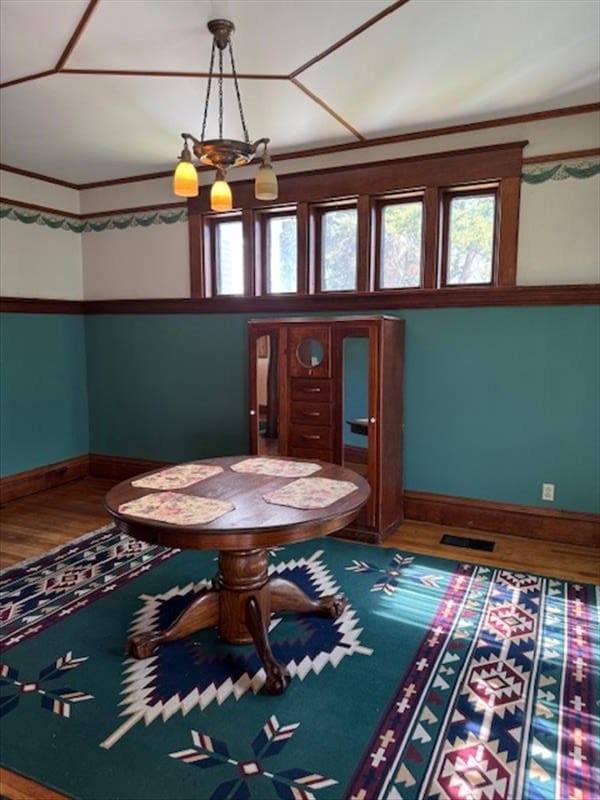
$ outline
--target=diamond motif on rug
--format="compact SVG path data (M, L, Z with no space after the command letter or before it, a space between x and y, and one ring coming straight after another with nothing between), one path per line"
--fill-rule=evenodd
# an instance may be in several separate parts
M491 632L495 635L498 640L509 639L516 641L530 638L534 630L535 626L534 618L522 606L518 606L511 603L507 603L492 608L489 613L488 625Z
M506 709L514 711L515 704L522 700L524 693L525 681L522 668L517 665L513 659L504 660L494 657L490 659L483 659L472 667L466 685L469 701L473 702L478 711L486 711L493 708L497 714L503 715Z
M511 779L511 771L500 757L484 744L472 741L445 752L441 773L438 777L439 795L440 800L505 800L507 789Z

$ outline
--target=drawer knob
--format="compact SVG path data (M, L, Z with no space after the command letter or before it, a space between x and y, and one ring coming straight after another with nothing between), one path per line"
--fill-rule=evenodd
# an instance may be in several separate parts
M303 412L302 412L304 416L311 417L317 417L321 415L320 412L316 411L310 411L312 412L305 411Z
M252 416L256 415L256 411L253 409L251 409L249 413L250 413L251 417Z
M319 393L321 392L321 388L319 387L306 387L305 390L306 392L311 393Z
M322 436L314 434L313 435L303 434L302 437L303 439L312 440L319 440Z
M374 417L370 417L369 421L371 424L375 424L376 422L376 418Z

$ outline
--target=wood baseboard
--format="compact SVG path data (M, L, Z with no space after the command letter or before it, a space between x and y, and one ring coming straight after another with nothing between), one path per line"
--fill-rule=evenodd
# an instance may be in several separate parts
M533 506L502 503L471 498L456 497L424 492L406 491L404 503L404 515L407 520L421 521L437 524L484 530L536 539L565 542L585 546L597 546L600 542L600 515L575 511L544 509ZM117 482L174 463L163 461L112 456L97 454L89 454L13 475L0 479L0 498L3 503L72 481L89 476L113 479ZM367 531L352 531L352 537L375 543L383 541L384 536ZM351 453L358 464L361 453ZM346 448L361 452L362 448Z
M87 454L12 475L0 479L0 501L4 503L85 477L89 474L89 457Z
M446 525L486 530L530 538L564 542L587 546L597 546L600 542L600 515L582 512L544 509L532 506L493 502L478 499L455 497L423 492L406 491L404 508L406 519Z
M118 482L161 467L170 465L173 462L129 458L96 454L89 454L89 475L95 477L106 478L113 479Z
M343 451L344 459L344 463L367 464L368 462L368 447L359 447L351 445L344 445Z

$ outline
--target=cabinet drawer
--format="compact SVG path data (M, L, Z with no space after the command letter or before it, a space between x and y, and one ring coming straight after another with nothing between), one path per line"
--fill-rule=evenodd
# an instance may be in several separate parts
M333 452L330 450L313 449L297 447L291 447L289 453L290 457L300 458L308 460L317 460L334 463L333 456ZM314 477L318 477L320 473L314 473Z
M293 401L297 401L302 400L312 402L330 401L332 396L331 385L331 381L326 379L296 378L292 378L291 385L291 397Z
M331 425L332 421L332 405L325 402L297 402L291 403L291 419L293 423L308 425Z
M290 432L290 442L292 447L298 447L316 449L331 449L333 446L333 433L331 428L326 426L296 425L292 425Z

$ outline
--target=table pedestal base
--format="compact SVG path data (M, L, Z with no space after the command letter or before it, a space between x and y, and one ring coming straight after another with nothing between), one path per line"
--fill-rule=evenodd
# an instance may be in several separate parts
M289 684L290 676L284 665L273 657L268 637L271 612L317 612L337 619L346 608L347 600L341 593L313 600L297 585L277 575L268 576L268 552L262 549L240 551L222 551L219 556L219 573L211 588L197 595L172 624L162 631L138 634L130 638L127 644L127 653L134 658L141 659L149 657L159 645L185 638L198 630L218 625L221 638L232 644L254 643L266 674L265 690L271 694L282 694Z

